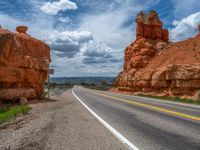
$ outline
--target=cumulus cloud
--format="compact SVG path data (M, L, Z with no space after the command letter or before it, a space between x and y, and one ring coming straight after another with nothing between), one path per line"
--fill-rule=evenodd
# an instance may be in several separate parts
M90 41L84 45L81 50L83 55L84 56L85 56L82 62L85 64L90 65L98 64L103 63L105 63L109 61L113 57L112 54L113 50L104 43L102 42Z
M84 51L83 54L84 56L97 57L101 57L108 58L112 56L110 54L114 51L104 43L103 42L99 42L99 43L95 41L91 41L89 42L85 45L86 46L82 48L82 51Z
M93 39L93 38L90 32L84 31L79 32L77 31L67 31L61 32L55 31L50 33L46 41L50 46L52 50L57 51L54 53L61 57L66 57L70 58L75 56L80 50L81 44L86 43Z
M194 36L197 31L197 28L200 23L200 12L198 12L193 14L188 16L189 17L183 18L183 19L179 21L175 20L173 23L174 27L175 26L174 28L170 30L171 40L176 41L183 40L188 38Z
M96 65L98 66L106 63L108 65L112 64L113 62L116 63L120 62L120 64L123 60L121 56L123 56L118 54L120 53L116 53L115 50L114 50L105 43L104 42L100 42L94 41L92 40L85 44L84 45L81 49L82 54L84 57L82 61L84 64L89 65Z
M78 8L76 4L77 3L72 2L68 0L59 0L61 1L54 2L50 3L52 2L45 2L44 5L42 5L40 9L45 13L49 15L55 15L60 11L70 10L74 10Z

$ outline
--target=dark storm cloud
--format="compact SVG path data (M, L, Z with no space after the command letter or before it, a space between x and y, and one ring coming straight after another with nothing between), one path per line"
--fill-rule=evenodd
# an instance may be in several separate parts
M87 65L98 65L104 64L108 63L106 64L115 63L123 62L123 59L121 58L115 58L114 55L110 54L109 57L103 57L105 56L100 57L96 57L90 56L85 57L82 62Z
M105 51L87 51L83 53L85 55L83 56L97 57L110 58L112 57L110 53Z
M66 57L70 58L75 56L80 50L80 46L79 44L75 44L73 45L70 43L63 43L57 44L59 43L54 43L51 45L50 46L52 50L57 51L57 53L55 53L57 56L62 57Z
M84 58L82 62L87 65L96 65L109 62L109 59L98 57L88 57Z

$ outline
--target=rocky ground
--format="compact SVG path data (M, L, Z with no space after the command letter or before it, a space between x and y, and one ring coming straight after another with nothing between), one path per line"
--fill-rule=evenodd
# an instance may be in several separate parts
M73 96L70 89L61 95L53 96L50 101L43 102L30 104L31 110L28 115L18 117L12 121L6 124L0 125L0 150L46 150L44 149L53 150L95 150L103 150L110 149L115 150L128 149L122 144L90 114Z

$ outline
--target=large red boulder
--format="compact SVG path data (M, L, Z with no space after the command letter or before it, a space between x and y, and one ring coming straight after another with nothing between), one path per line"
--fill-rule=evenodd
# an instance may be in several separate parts
M24 97L28 98L39 97L43 95L44 89L44 83L47 77L48 70L50 61L50 49L48 45L41 41L25 34L20 34L26 32L28 28L23 26L21 27L17 27L17 31L20 33L14 33L8 30L4 29L0 29L0 100L6 100L19 99L20 97Z
M168 31L162 29L162 23L158 17L157 13L155 11L151 11L146 14L142 12L137 15L136 22L137 23L136 40L132 44L125 49L125 61L123 70L118 76L115 81L115 91L122 92L127 92L148 94L157 95L167 95L180 97L185 98L191 98L196 99L200 92L200 34L193 38L180 42L172 43L168 43Z

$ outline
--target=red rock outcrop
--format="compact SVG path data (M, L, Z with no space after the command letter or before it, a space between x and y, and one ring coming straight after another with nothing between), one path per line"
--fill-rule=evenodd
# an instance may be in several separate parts
M50 61L50 49L48 45L41 41L27 35L26 32L28 28L24 26L20 26L15 29L20 33L14 33L2 28L0 30L0 100L12 100L18 99L21 97L29 98L38 97L42 96L44 89L44 83L47 77L47 74Z
M143 13L145 12L141 12L137 15L136 20L137 26L136 31L136 35L137 39L142 38L140 37L149 38L155 40L162 40L166 42L168 42L168 30L162 29L162 25L163 25L158 16L156 12L155 11L151 11L147 14Z
M25 35L28 29L28 27L26 26L18 26L17 28L16 26L16 31L19 33L24 33Z
M162 29L162 23L158 17L157 13L155 11L151 11L147 14L141 13L140 12L136 19L137 26L136 37L136 41L126 48L125 53L125 60L124 67L123 71L119 74L115 81L115 91L122 92L140 93L156 95L162 95L175 96L185 98L190 98L197 99L200 89L200 33L195 37L181 42L171 43L168 42L168 31Z

